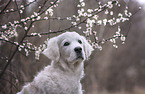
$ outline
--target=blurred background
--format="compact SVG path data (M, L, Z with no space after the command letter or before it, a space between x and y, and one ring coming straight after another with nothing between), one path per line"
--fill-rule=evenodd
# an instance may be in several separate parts
M137 12L130 20L124 23L119 24L121 28L123 34L125 34L129 31L125 44L121 44L121 42L117 41L118 48L117 49L113 47L111 42L107 42L102 45L103 49L102 51L95 49L89 60L85 62L85 76L82 80L83 87L84 91L84 94L145 94L145 36L145 13L144 9L145 4L144 0L118 0L121 4L121 8L113 8L114 15L124 10L127 5L129 9L132 13ZM46 65L50 64L50 60L42 54L39 60L36 60L34 56L34 52L30 52L29 56L25 56L24 51L20 52L17 52L7 69L4 75L0 80L0 94L14 94L19 91L20 91L24 83L31 82L36 74L46 66ZM67 27L72 24L67 20L62 20L58 21L58 20L51 19L47 21L41 21L37 23L34 23L35 27L30 30L30 32L46 32L50 30L58 30L63 29ZM68 17L74 15L76 15L78 10L77 6L78 2L77 0L61 0L61 1L58 7L54 9L54 17ZM98 32L99 38L103 37L104 38L109 38L111 34L113 34L117 27L108 25L104 27L105 26L97 26L97 25L93 28ZM6 42L0 41L0 57L10 57L16 47ZM18 20L19 16L15 13L11 13L7 14L0 14L0 24L2 25L11 21ZM55 36L61 33L54 34L56 33L48 35L41 37L32 37L26 38L33 44L37 46L43 43L46 38ZM24 18L32 14L32 12L37 10L38 6L38 3L34 3L25 9L24 13L22 15ZM86 4L85 8L93 8L97 7L97 0L84 0ZM20 40L24 34L23 30L21 28L17 28L18 36L11 39L13 41L20 41ZM0 59L0 72L6 64L4 59ZM3 8L5 3L10 0L0 0L0 8ZM81 30L77 28L71 28L70 31L74 30L83 35ZM109 18L109 17L100 12L99 16L105 18ZM26 0L16 0L17 2L22 4L26 2ZM104 4L109 0L100 0ZM12 2L9 7L16 7ZM39 4L41 5L43 0L38 0ZM138 11L139 6L143 8L139 11ZM27 0L28 2L32 0Z

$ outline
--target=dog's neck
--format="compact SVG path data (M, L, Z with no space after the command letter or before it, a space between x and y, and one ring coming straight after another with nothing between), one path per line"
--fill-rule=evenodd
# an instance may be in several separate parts
M71 64L73 63L64 62L63 60L59 60L59 62L52 61L51 66L55 68L59 68L60 71L70 74L74 74L73 75L78 77L78 79L81 79L84 75L84 62L83 61L79 61L75 63Z

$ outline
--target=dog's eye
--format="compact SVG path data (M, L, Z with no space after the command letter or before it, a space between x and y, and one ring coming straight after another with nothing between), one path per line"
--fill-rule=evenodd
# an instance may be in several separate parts
M80 40L77 41L81 44L82 44L82 41Z
M69 42L65 42L64 45L65 46L67 46L71 44Z

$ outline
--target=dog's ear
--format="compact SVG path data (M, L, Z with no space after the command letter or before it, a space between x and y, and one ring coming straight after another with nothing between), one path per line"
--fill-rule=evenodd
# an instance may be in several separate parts
M58 44L57 39L57 37L55 37L51 38L49 41L48 39L47 47L42 53L47 57L52 60L57 61L58 61L60 57Z
M89 58L89 57L94 49L93 48L88 42L85 37L82 36L83 43L85 54L87 61Z

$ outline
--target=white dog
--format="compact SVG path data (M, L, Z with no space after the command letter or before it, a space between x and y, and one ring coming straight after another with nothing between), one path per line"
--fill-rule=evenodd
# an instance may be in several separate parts
M52 64L46 67L45 67L43 71L39 72L32 82L24 86L21 92L17 93L18 94L83 94L82 89L82 87L80 81L81 79L84 75L84 60L88 58L93 50L92 46L90 45L84 37L75 32L67 32L55 37L51 38L48 42L47 48L43 51L43 54L52 60Z

